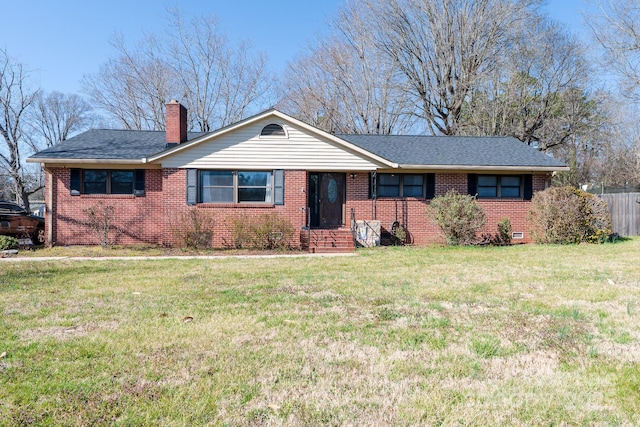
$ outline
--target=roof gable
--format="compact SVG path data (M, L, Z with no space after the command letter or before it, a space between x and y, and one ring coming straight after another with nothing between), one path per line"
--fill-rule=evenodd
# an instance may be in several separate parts
M149 158L149 162L158 162L167 167L195 167L199 162L194 160L210 153L213 155L232 146L264 138L271 141L271 145L266 143L252 146L254 158L262 163L269 163L268 158L275 156L290 156L296 154L295 147L303 149L296 152L298 156L287 163L291 168L308 168L306 156L314 156L313 150L332 150L334 158L326 165L318 164L318 167L326 167L336 169L351 167L355 169L374 169L378 167L397 167L393 163L350 142L316 128L274 109L271 109L246 119L171 148ZM265 137L260 135L263 127L273 123L278 124L287 129L285 136L271 136ZM341 165L336 163L336 156L351 156L350 160L343 158L347 163ZM235 160L240 161L249 159L241 150ZM271 155L261 148L271 148L275 150ZM285 153L280 150L290 149ZM273 141L280 141L280 145ZM310 144L312 140L316 145ZM250 147L242 147L246 150Z
M199 139L173 148L150 159L151 163L159 163L166 168L231 169L288 169L333 171L356 170L374 170L380 167L395 167L394 164L348 142L307 125L301 125L285 115L273 112L245 122L241 125L204 135ZM277 135L263 135L263 129L271 125L279 125L283 131Z

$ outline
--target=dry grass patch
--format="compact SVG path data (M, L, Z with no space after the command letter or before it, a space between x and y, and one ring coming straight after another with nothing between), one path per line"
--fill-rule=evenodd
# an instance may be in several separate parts
M640 265L640 239L600 246L523 246L484 248L395 248L359 251L355 258L311 258L50 262L0 264L0 355L0 398L0 425L151 425L507 425L574 424L629 425L640 424L640 367Z

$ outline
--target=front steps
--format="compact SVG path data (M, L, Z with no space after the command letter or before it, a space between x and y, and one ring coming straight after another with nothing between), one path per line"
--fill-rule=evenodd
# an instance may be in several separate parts
M301 248L311 253L340 253L353 252L355 247L351 230L348 228L327 228L323 229L302 229L300 234Z

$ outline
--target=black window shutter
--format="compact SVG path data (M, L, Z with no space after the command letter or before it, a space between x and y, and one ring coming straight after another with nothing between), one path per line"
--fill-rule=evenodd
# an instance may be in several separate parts
M477 174L468 174L468 194L475 196L477 193L477 185L478 179Z
M274 170L274 205L284 205L284 170Z
M533 190L532 175L528 174L523 176L523 196L524 200L531 200L533 195Z
M426 191L425 198L428 199L433 199L435 196L435 173L428 173L425 175L426 183Z
M197 202L197 169L186 169L186 201L188 205L195 205Z
M136 169L135 171L134 184L134 195L138 197L144 196L145 194L145 170L143 169Z
M70 171L70 194L73 195L80 195L81 191L81 169L73 168Z

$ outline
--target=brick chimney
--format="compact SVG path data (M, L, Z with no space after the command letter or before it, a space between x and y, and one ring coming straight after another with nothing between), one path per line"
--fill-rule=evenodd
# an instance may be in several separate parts
M167 146L171 146L179 144L187 140L187 109L176 100L171 100L166 105L166 140Z

